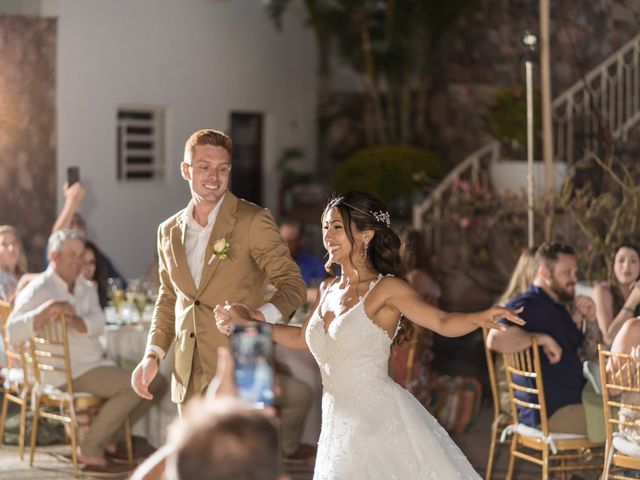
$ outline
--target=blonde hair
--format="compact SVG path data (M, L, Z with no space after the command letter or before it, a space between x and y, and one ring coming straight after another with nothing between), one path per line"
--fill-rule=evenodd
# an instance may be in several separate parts
M24 250L22 242L20 236L18 232L13 226L9 225L0 225L0 235L9 234L13 234L19 246L20 250L20 256L16 268L16 272L8 272L18 277L28 272L28 268L27 259ZM0 264L0 270L5 270L5 266Z
M538 264L535 258L537 248L532 247L530 248L524 248L521 252L520 256L511 276L507 287L501 296L498 303L504 305L517 296L525 292L534 279Z
M190 136L185 145L184 162L189 164L195 153L195 147L201 145L210 145L224 148L231 157L232 147L232 142L230 137L222 131L210 129L203 129L195 132Z

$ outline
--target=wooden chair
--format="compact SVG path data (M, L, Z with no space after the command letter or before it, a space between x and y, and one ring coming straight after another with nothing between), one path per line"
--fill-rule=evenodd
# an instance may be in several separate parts
M92 411L99 409L107 400L91 394L74 392L72 384L72 377L67 332L67 325L63 314L45 324L40 335L30 338L30 349L34 367L35 381L34 392L33 423L31 439L30 465L33 465L39 418L43 417L59 421L69 425L72 454L72 469L74 477L79 474L77 453L78 437L78 428L83 418L90 418ZM60 372L66 377L66 386L60 387L43 383L42 372ZM130 424L128 418L123 424L129 463L133 462L133 457Z
M8 340L6 323L11 309L11 304L0 300L0 317L5 355L4 382L2 388L4 394L2 404L0 419L0 443L4 443L4 433L7 416L9 402L16 404L20 407L19 448L19 456L23 461L26 430L26 414L30 399L31 385L30 385L27 367L27 362L24 345L20 345L16 347L12 347Z
M640 431L640 425L618 419L618 410L622 408L640 413L640 404L632 404L621 402L620 393L624 392L640 394L640 365L628 354L609 352L599 345L599 361L603 398L603 404L606 426L606 439L605 464L602 479L637 479L639 476L626 476L625 471L633 470L640 473L640 446L626 439L614 425Z
M512 413L512 423L504 430L501 440L508 434L512 434L509 463L506 480L512 480L516 457L540 466L542 470L542 480L548 480L550 472L559 472L561 479L566 480L568 472L587 470L601 470L602 463L585 464L594 457L601 456L603 444L591 442L586 436L559 432L550 432L549 428L539 356L539 351L536 339L532 337L532 345L521 352L503 355ZM538 429L519 423L518 408L536 409L539 413L541 423ZM517 391L534 396L528 402L515 396Z
M503 375L505 371L496 372L496 367L495 363L494 352L488 348L486 344L488 333L488 329L483 328L482 330L485 353L489 377L490 386L492 397L494 414L491 429L490 446L489 453L485 475L485 480L490 480L492 475L495 456L495 451L498 439L503 431L511 422L511 418L510 413L506 412L501 408L500 395L498 388L498 380L499 376Z

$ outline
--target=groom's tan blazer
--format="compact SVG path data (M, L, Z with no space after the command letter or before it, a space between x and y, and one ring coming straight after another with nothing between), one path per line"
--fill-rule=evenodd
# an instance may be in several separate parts
M217 347L228 344L228 338L217 331L213 310L214 306L226 302L243 302L256 309L265 303L265 287L268 282L278 289L269 302L276 307L287 322L296 309L305 302L306 288L298 267L291 257L287 246L282 240L277 226L269 211L249 202L239 199L227 191L224 197L208 243L200 285L195 285L188 266L184 245L186 229L185 209L163 222L158 229L158 244L160 287L147 343L162 348L166 353L175 339L175 360L172 378L172 401L179 403L185 402L190 381L197 385L208 385L216 371ZM227 259L216 258L209 264L213 242L224 238L230 247ZM204 378L191 378L195 351L200 367L196 372Z

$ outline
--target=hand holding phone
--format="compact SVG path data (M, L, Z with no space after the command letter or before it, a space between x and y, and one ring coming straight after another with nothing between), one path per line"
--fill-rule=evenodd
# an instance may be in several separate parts
M234 378L240 398L252 404L257 408L262 408L273 405L275 399L273 388L273 344L271 338L271 327L268 323L248 322L240 325L235 325L231 334L231 345L234 362Z
M78 166L72 166L67 168L67 185L70 186L80 181L79 168Z

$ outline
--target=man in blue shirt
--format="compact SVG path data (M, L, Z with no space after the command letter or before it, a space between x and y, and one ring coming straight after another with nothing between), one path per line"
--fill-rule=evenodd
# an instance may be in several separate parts
M487 347L502 353L511 353L523 350L530 345L531 338L535 336L542 351L540 357L549 425L551 431L586 435L587 431L584 406L581 402L585 381L582 371L582 365L577 352L584 339L583 331L576 325L565 303L575 301L576 308L588 322L595 320L595 307L591 299L584 297L575 298L575 290L577 265L573 248L556 242L542 244L536 254L537 272L533 282L525 293L510 301L507 307L513 309L523 306L524 310L520 315L527 323L522 326L507 325L505 331L492 330L487 340ZM533 427L538 426L540 422L538 410L523 408L519 412L520 422Z
M304 249L303 228L300 223L289 219L285 219L281 222L280 229L281 235L284 241L288 244L291 255L299 267L304 280L308 288L317 288L322 281L327 277L327 273L321 260L308 252ZM315 301L315 296L310 302Z

